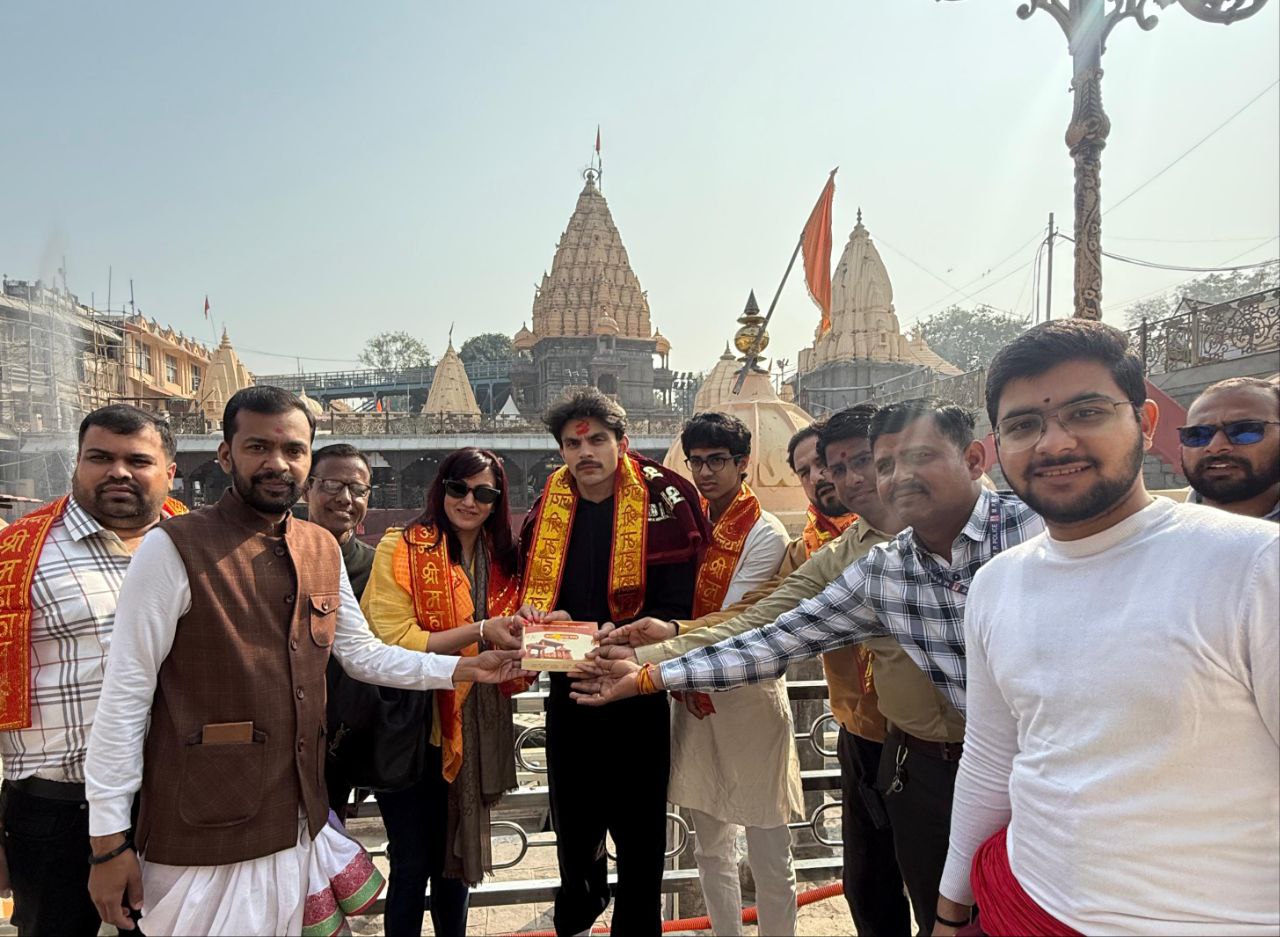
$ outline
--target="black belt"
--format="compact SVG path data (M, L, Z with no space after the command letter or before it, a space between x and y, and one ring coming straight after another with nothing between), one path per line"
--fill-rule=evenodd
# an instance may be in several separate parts
M86 802L85 786L84 782L61 782L35 777L27 777L22 779L4 780L4 785L27 795L53 800L69 802Z
M895 726L890 726L888 732L888 740L898 742L910 751L929 756L947 762L957 762L961 759L963 744L959 742L934 741L922 739L904 732Z

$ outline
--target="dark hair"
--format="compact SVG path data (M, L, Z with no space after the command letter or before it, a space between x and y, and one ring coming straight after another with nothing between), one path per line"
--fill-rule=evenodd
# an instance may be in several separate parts
M1280 384L1254 377L1232 377L1221 380L1210 385L1201 392L1193 403L1213 393L1224 391L1247 389L1255 389L1270 393L1277 398L1277 403L1280 403Z
M716 411L708 411L696 414L684 424L679 438L686 458L692 448L713 448L724 447L734 456L745 456L750 454L752 434L743 421L736 417Z
M939 431L959 449L964 450L973 442L976 421L973 411L945 400L929 397L922 397L889 404L876 410L870 421L869 436L873 445L880 436L900 432L910 424L923 417L931 417Z
M136 434L149 427L154 429L160 437L163 449L169 462L175 461L176 453L176 441L170 425L168 421L154 414L133 406L124 404L113 404L93 410L80 423L78 435L78 449L83 446L83 442L88 429L94 426L101 427L115 434L128 436Z
M870 434L871 421L878 408L873 403L866 402L847 407L833 413L826 419L819 433L818 451L825 462L828 444L854 438L867 438Z
M996 423L1000 396L1009 381L1037 376L1064 362L1082 360L1095 361L1105 365L1128 400L1137 408L1147 399L1142 362L1129 348L1127 334L1102 322L1077 318L1047 321L1026 330L998 351L989 366L986 381L986 410L992 426Z
M224 409L222 422L224 439L230 445L236 431L237 415L242 410L254 413L269 415L285 414L292 409L297 409L305 415L310 429L310 436L314 441L316 422L314 416L299 397L284 389L268 385L257 385L242 389L234 394L227 402Z
M819 448L821 448L821 427L823 423L819 421L801 428L794 433L788 443L787 450L787 461L791 470L795 472L794 454L799 445L809 438L818 437L819 441Z
M507 575L514 575L516 567L516 550L512 534L507 479L500 459L493 451L472 447L465 447L455 451L442 460L428 490L422 513L406 526L404 535L407 541L409 528L415 525L432 528L445 534L450 561L461 562L462 556L460 540L448 520L444 507L444 482L448 480L464 480L488 469L493 473L496 486L501 493L483 527L492 560Z
M348 444L332 444L314 451L312 455L311 468L311 474L314 475L323 461L327 459L353 458L361 461L372 478L372 469L368 460L364 453L356 447Z
M543 417L544 424L559 446L564 427L571 420L595 418L604 424L620 441L626 430L626 412L621 405L595 388L584 388L573 391L548 409Z

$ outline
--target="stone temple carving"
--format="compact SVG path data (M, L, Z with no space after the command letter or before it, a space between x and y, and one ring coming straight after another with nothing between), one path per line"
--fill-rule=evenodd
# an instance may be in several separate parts
M656 392L670 391L671 375L665 366L654 368L653 355L667 356L671 344L652 328L647 298L633 269L606 201L599 188L597 171L587 170L585 184L555 252L551 266L535 290L530 329L523 326L512 339L516 357L511 374L523 412L537 413L556 400L566 388L589 384L618 399L631 416L653 416L665 409Z
M859 359L881 362L896 362L927 367L944 374L957 374L959 370L945 361L932 350L922 336L908 337L902 334L893 303L893 291L887 270L862 220L859 209L857 223L850 236L833 275L831 328L823 335L820 324L816 330L814 344L799 353L799 370L803 375L830 363Z

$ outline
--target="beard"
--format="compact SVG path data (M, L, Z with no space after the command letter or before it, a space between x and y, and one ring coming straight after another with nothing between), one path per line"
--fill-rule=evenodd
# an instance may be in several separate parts
M1080 461L1079 457L1030 464L1019 484L1008 478L1010 485L1018 496L1045 520L1060 524L1080 523L1105 514L1127 495L1142 469L1145 452L1139 435L1118 475L1103 476L1085 493L1069 501L1049 501L1034 494L1029 478L1034 470ZM1095 461L1089 460L1096 470L1099 464Z
M1204 457L1194 469L1188 469L1185 458L1182 463L1183 471L1191 487L1203 497L1220 504L1232 504L1251 499L1280 482L1280 462L1274 462L1260 473L1248 462L1236 456ZM1209 461L1228 462L1242 468L1242 477L1231 479L1205 478L1205 467Z
M838 517L849 512L846 507L840 500L836 489L833 483L827 482L820 485L815 489L814 500L814 507L820 513L829 517Z
M283 514L299 501L303 491L301 483L287 473L261 472L247 478L238 472L232 459L231 466L232 470L231 474L234 490L247 505L260 512L271 514ZM266 482L284 482L287 486L287 490L280 494L270 493L263 487Z
M78 503L107 529L136 529L155 521L159 517L167 492L149 495L142 486L133 481L113 480L109 479L90 489L73 476L72 483L72 493ZM128 494L119 491L111 492L106 491L109 486L129 488Z

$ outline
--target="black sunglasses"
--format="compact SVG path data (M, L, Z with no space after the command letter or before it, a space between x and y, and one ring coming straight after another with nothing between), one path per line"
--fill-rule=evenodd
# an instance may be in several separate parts
M485 485L477 485L470 488L464 481L449 479L442 482L445 493L454 498L465 499L468 493L472 493L477 503L488 505L496 503L501 496L501 490Z
M1258 443L1264 438L1266 425L1280 424L1278 420L1240 420L1221 424L1205 424L1178 427L1178 433L1182 445L1191 448L1207 447L1220 429L1224 432L1229 442L1234 445L1250 445Z

